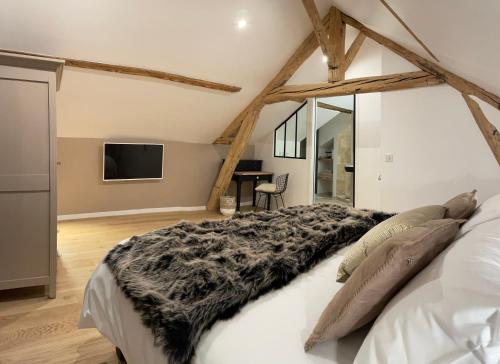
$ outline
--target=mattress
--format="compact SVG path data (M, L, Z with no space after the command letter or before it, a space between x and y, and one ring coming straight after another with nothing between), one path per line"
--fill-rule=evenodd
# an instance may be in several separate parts
M362 329L339 341L322 343L308 353L304 352L303 345L324 308L336 292L341 288L342 284L335 282L336 273L343 257L341 252L323 261L310 271L299 276L284 288L271 292L248 304L239 313L229 320L217 322L209 331L204 334L198 346L193 364L273 364L277 363L298 364L311 364L352 363L369 329ZM105 264L101 263L93 274L86 287L79 328L96 328L116 346L121 349L129 364L142 363L147 364L168 363L160 346L156 346L150 329L142 324L139 314L135 312L131 301L127 299L115 282L112 273Z

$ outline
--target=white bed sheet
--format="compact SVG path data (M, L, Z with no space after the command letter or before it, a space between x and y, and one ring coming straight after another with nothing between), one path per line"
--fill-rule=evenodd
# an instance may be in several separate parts
M193 364L313 364L352 363L369 328L362 329L341 340L319 344L309 353L304 352L303 345L313 328L323 309L342 285L334 280L339 265L343 257L338 253L321 263L309 272L301 275L284 288L267 294L248 304L232 319L218 322L209 331L204 334L197 348L197 354L193 360ZM139 314L134 311L131 301L127 299L116 284L108 266L100 263L86 287L79 328L96 328L116 346L122 350L129 364L149 364L168 363L160 347L154 345L151 331L141 323Z

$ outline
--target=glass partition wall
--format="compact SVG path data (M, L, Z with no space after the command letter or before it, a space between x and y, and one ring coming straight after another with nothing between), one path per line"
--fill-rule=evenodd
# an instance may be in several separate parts
M313 202L318 203L338 203L344 205L353 206L354 200L354 185L355 171L354 166L355 148L354 144L355 126L354 113L355 95L344 96L316 99L315 126L316 135L314 148L315 152L314 193Z
M275 140L274 145L274 157L289 158L304 159L306 158L307 134L307 110L306 103L304 103L291 115L275 129L274 136Z

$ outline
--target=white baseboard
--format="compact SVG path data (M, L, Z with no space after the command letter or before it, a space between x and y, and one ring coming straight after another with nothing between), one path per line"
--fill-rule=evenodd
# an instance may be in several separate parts
M62 215L58 215L58 221L75 220L80 219L97 218L101 217L122 216L126 215L147 214L151 213L174 212L201 211L206 210L206 206L193 206L191 207L172 207L156 208L136 209L128 210L108 211L88 213L74 214Z
M189 207L172 207L154 208L138 209L126 210L110 211L87 213L76 214L58 215L58 221L62 221L83 219L104 217L119 216L129 215L146 214L154 213L171 212L178 212L201 211L206 210L206 206L193 206ZM253 201L247 201L240 204L242 206L251 206Z

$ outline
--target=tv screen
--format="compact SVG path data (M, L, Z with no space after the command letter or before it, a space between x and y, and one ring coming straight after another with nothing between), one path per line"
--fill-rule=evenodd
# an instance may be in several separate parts
M105 143L103 157L104 181L123 180L154 179L163 179L163 144L136 144L114 143Z

